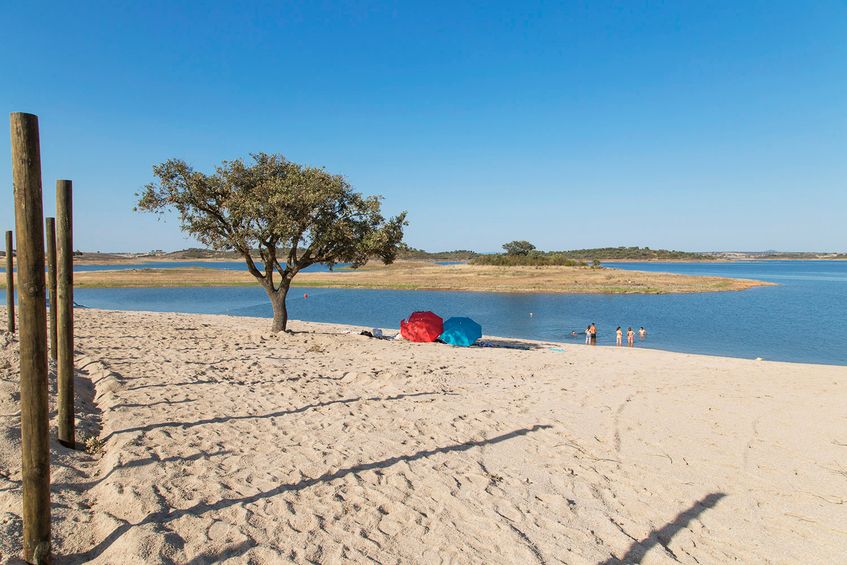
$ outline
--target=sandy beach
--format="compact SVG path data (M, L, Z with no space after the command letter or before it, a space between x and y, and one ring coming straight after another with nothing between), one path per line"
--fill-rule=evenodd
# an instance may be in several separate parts
M270 320L219 316L76 310L78 437L99 437L103 449L91 454L53 445L53 547L57 563L496 563L844 563L847 545L847 367L764 362L636 349L576 346L487 338L498 347L462 348L373 339L358 335L360 328L293 322L291 335L270 335ZM20 551L20 451L17 340L3 333L0 346L0 562L14 562Z

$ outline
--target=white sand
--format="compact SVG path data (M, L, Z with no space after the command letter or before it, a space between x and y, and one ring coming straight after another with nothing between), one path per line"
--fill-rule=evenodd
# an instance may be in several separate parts
M367 339L339 326L293 323L294 335L270 336L268 319L77 310L77 325L81 428L106 440L102 453L94 456L53 445L54 550L58 563L277 563L281 562L562 563L644 562L845 563L847 544L847 368L752 361L661 352L566 345L564 353L536 343L532 349L471 348ZM20 552L20 486L17 341L0 338L0 563Z

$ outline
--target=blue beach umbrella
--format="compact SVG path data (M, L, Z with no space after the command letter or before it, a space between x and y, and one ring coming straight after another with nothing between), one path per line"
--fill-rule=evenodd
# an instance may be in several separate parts
M451 317L443 323L443 333L438 337L442 342L457 346L468 347L482 337L482 330L481 325L469 318L465 317Z

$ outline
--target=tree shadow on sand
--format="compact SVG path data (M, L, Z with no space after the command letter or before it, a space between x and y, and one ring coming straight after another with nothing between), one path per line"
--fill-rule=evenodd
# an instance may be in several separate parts
M235 545L229 546L220 551L214 552L204 552L196 556L186 563L186 565L207 565L221 562L221 561L241 556L260 544L254 540L250 539Z
M124 390L130 391L153 388L176 387L183 387L199 385L213 385L246 386L276 385L286 382L294 382L306 379L317 379L322 377L312 377L294 376L292 377L268 379L249 381L234 379L218 379L194 380L175 383L171 382L157 383L127 387Z
M143 403L123 403L114 405L109 408L111 410L138 408L149 408L161 405L170 406L180 404L195 402L197 400L195 399L171 400L168 399L159 401Z
M90 489L104 481L116 472L125 469L150 465L165 465L173 462L186 463L198 460L206 460L215 457L221 457L235 452L231 450L219 450L214 452L207 452L203 451L187 456L174 456L162 458L155 455L139 459L130 460L125 463L114 466L103 476L91 481L74 483L75 482L61 483L55 483L51 484L51 491L58 492L64 490L72 490L82 492L86 491Z
M133 524L127 522L118 527L103 540L92 549L84 553L66 556L63 562L76 563L83 563L99 557L131 528L151 524L166 524L187 515L198 516L211 511L219 511L237 505L249 504L285 493L301 491L322 483L327 483L357 473L387 468L402 462L412 462L441 453L447 454L468 451L475 448L500 443L542 430L553 428L549 425L536 425L530 428L522 428L485 440L471 441L420 451L410 454L396 456L373 462L356 465L329 472L315 478L309 478L293 483L280 485L272 489L248 496L239 498L223 499L211 504L202 502L185 509L173 509L169 511L151 513L139 522Z
M672 538L681 530L686 528L688 524L708 509L713 507L727 494L723 493L712 493L694 503L691 507L677 515L675 519L657 530L652 530L648 536L642 540L634 542L623 556L619 558L612 557L598 565L614 565L640 563L647 552L657 545L661 545L666 552L675 560L680 560L668 546Z
M438 391L439 392L425 392L398 394L393 396L364 398L357 397L318 402L291 409L281 410L265 414L250 414L234 416L222 416L186 422L175 422L171 421L144 425L113 431L102 439L103 443L119 434L138 432L148 432L156 429L173 428L190 428L203 425L229 422L232 421L258 419L267 419L296 414L336 404L349 404L361 401L394 401L406 398L425 396L455 394L451 393Z

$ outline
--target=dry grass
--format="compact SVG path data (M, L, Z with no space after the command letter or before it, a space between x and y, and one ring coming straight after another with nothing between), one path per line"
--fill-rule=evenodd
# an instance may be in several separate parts
M564 293L643 294L686 293L741 290L771 284L766 282L718 277L705 277L608 269L593 269L582 267L508 267L461 265L436 265L428 262L412 261L401 261L389 266L373 265L357 270L340 270L333 272L300 273L294 280L295 286L425 290L446 290L504 292L549 292ZM81 287L156 287L253 285L257 283L248 272L203 268L175 268L171 269L140 269L117 271L92 271L75 273L75 285Z
M702 277L610 269L594 269L583 267L509 267L461 265L439 265L408 261L388 266L376 265L355 271L346 271L335 273L303 273L295 280L301 285L359 288L403 288L412 289L505 292L614 293L680 293L740 290L767 284L757 281L712 277Z

